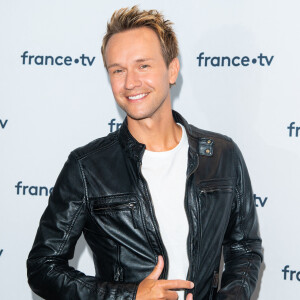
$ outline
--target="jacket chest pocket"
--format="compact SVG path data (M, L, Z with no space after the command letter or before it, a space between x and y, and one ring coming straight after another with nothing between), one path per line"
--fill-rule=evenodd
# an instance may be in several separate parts
M203 227L203 229L208 228L214 231L218 231L218 229L225 228L229 218L231 211L232 203L234 195L234 189L233 180L228 179L216 180L211 180L202 182L198 188L198 203L199 207L198 216Z
M224 193L229 192L229 193L233 192L233 187L229 185L227 186L210 186L202 187L200 190L200 194L205 194L205 195L213 193Z
M125 216L127 211L128 213L129 211L134 228L137 228L137 203L135 202L129 202L127 203L123 203L110 205L103 205L99 204L94 206L93 210L94 214L99 215L105 216L113 218L116 215L120 216L119 215L121 214Z
M209 209L211 206L211 209L215 209L222 208L225 204L226 206L231 202L233 193L233 189L232 185L209 185L205 186L202 186L199 190L199 191L198 195L202 205L202 209Z
M121 231L126 228L130 227L137 228L138 224L139 206L136 197L133 195L118 195L116 196L110 196L93 199L92 209L92 213L95 219L102 229L108 227L115 228Z
M229 179L224 179L222 180L218 179L220 180L215 180L205 181L201 182L201 183L198 189L198 195L200 200L204 206L205 208L210 205L212 206L213 205L215 210L218 206L224 206L224 204L229 204L230 201L230 204L233 196L234 189L233 186L233 180Z

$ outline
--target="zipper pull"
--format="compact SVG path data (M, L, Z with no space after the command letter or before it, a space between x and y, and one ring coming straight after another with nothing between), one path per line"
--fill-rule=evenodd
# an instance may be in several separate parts
M137 224L136 215L136 208L134 203L130 203L129 205L131 213L133 224L134 228L136 229L138 228Z
M119 282L123 281L124 278L123 269L121 266L117 265L115 267L114 277L114 281Z

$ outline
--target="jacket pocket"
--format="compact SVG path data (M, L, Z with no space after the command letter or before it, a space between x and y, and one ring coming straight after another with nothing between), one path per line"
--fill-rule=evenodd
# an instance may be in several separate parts
M214 209L223 208L228 205L232 201L234 190L232 180L228 179L229 180L222 179L224 180L214 180L203 182L199 185L198 190L198 194L202 205L202 209L208 209L209 206Z
M216 187L218 186L212 187L214 186L210 187L210 186L208 187L202 187L200 190L200 194L204 194L218 192L232 192L233 190L232 186L226 186Z
M122 217L126 217L129 214L133 225L135 229L138 228L138 204L135 197L126 195L125 196L115 197L114 196L110 197L106 197L95 200L92 207L93 214L102 218L106 216L116 221L119 219L121 223Z
M200 183L199 188L200 194L205 194L223 192L232 192L233 190L233 179L229 178L227 179L217 179L213 180L203 181Z
M219 281L219 273L216 271L215 270L213 276L212 280L211 287L210 291L209 300L214 300L217 294L218 287Z
M204 257L209 256L216 262L221 251L222 244L227 226L230 218L234 196L234 189L232 179L222 179L210 180L203 182L202 181L198 187L197 200L197 216L199 224L197 234L200 238L200 242L198 242L198 250Z

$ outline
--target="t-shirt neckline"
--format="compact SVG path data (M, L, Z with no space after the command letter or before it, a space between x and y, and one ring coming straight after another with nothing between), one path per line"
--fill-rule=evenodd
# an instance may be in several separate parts
M175 124L181 125L180 126L182 130L181 138L178 144L173 148L169 150L165 151L151 151L146 149L144 155L148 156L149 157L158 158L167 156L172 155L179 151L185 143L187 140L186 132L184 127L182 124L178 123Z

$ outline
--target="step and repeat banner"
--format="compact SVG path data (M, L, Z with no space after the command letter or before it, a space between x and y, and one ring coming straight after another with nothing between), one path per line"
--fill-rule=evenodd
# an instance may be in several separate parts
M265 258L261 269L259 282L252 300L300 300L300 248L299 227L300 205L299 193L300 173L300 59L300 43L299 0L210 1L196 0L176 1L152 0L139 2L143 9L157 9L173 22L179 40L181 71L176 86L172 88L173 107L191 123L201 128L222 133L233 138L243 152L252 180L255 203L259 218ZM114 10L139 3L125 0L103 1L14 0L0 2L1 43L0 52L0 169L1 175L0 188L0 299L19 300L41 299L32 293L27 283L26 260L34 239L40 218L47 204L53 185L71 150L118 129L124 118L124 113L116 106L102 61L100 49L107 22ZM78 242L71 265L89 275L95 275L91 254L82 237Z

